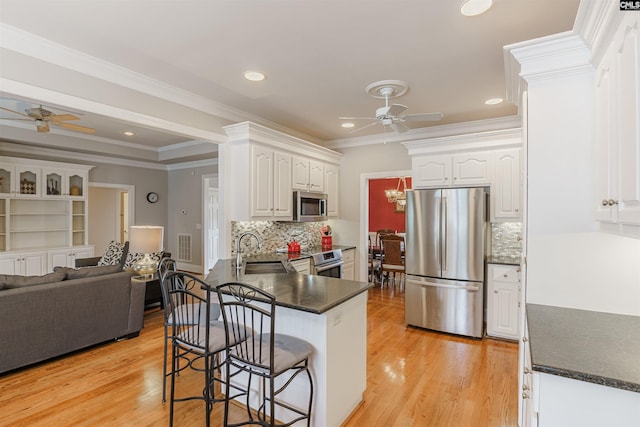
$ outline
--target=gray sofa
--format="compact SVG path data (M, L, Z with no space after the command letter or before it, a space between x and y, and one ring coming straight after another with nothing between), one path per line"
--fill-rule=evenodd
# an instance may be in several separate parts
M33 277L15 276L0 277L0 373L41 361L106 341L138 335L143 326L145 287L144 283L131 283L131 273L121 271L121 267L115 265L82 269L58 269L53 273L40 277L41 284L28 283L39 280Z

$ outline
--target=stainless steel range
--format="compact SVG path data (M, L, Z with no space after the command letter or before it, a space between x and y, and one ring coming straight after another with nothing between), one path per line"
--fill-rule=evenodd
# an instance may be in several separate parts
M342 278L342 271L343 261L341 249L335 249L333 250L312 254L313 266L313 274L322 276L338 278Z

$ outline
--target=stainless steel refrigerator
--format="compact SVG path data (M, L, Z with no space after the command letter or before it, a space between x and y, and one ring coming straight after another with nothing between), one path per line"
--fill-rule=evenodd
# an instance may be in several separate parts
M406 268L405 316L407 324L450 333L481 338L484 331L484 276L487 194L483 188L461 188L407 191L405 260Z

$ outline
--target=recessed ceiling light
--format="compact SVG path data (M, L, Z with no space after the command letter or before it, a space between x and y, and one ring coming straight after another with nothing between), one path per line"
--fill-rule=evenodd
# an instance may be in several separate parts
M249 71L245 72L244 77L248 80L256 82L261 81L265 79L265 75L259 72L253 71Z
M503 98L490 98L492 99L487 99L485 102L486 105L495 105L499 104L503 102Z
M343 123L340 125L344 128L353 128L355 126L354 123L346 122L344 123Z
M479 15L487 11L492 5L492 0L464 0L461 5L460 9L461 13L465 16L474 16Z
M123 134L127 136L134 136L135 134L134 132L130 131L124 131Z

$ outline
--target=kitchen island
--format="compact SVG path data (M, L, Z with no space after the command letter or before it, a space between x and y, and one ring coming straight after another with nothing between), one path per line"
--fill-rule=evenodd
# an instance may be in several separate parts
M366 373L367 291L372 285L368 283L291 272L284 274L236 274L235 260L219 260L204 280L212 287L229 282L242 282L258 287L276 296L276 332L296 336L309 342L314 348L311 358L311 367L314 383L314 395L311 426L320 427L338 427L362 401L362 395L366 387ZM282 398L296 405L304 406L308 393L308 386L301 378L299 383L293 381ZM269 255L270 260L286 261L287 255ZM267 260L262 256L246 258L250 261Z

